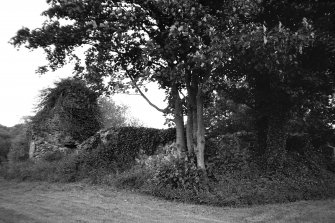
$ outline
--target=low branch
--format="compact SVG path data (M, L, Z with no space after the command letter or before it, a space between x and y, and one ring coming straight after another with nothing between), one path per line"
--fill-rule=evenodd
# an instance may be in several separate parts
M167 112L167 108L163 109L160 108L151 102L142 91L138 86L136 82L131 75L128 74L128 77L131 79L132 83L138 91L142 97L146 100L149 105L150 105L158 111L164 113L165 113Z

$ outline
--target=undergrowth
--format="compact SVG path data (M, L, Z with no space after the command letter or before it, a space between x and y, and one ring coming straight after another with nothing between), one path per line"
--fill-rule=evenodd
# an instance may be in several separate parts
M136 164L129 170L121 172L117 169L117 165L111 160L103 156L103 147L89 153L74 154L52 161L42 160L34 163L30 161L4 164L0 167L0 174L7 179L59 182L70 182L83 180L90 183L108 185L122 189L133 190L143 193L161 197L165 199L219 206L241 206L259 204L291 202L301 200L335 198L335 175L310 159L290 152L283 168L275 170L267 170L255 162L247 149L229 144L229 150L222 150L207 159L207 173L198 170L192 157L186 158L181 156L174 145L166 146L152 156L142 155L136 160Z

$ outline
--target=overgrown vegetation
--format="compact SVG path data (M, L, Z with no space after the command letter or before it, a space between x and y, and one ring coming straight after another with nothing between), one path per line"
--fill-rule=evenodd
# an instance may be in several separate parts
M28 143L28 131L27 133L28 126L28 122L26 121L25 123L15 125L15 126L11 127L7 127L1 126L0 129L0 163L11 162L23 161L28 159L29 148Z
M8 128L4 126L0 125L0 163L5 162L7 159L7 155L9 151L10 147L10 137L9 128Z
M335 198L334 156L335 78L335 35L335 3L329 0L322 3L316 0L296 1L283 0L279 1L221 0L206 1L198 0L168 0L154 1L48 1L50 8L43 13L52 19L39 29L31 30L23 27L12 40L14 46L24 45L31 49L42 48L47 54L48 66L40 68L41 72L63 66L69 60L76 61L75 48L82 45L86 47L85 68L78 59L75 68L76 75L85 80L92 89L86 88L82 92L83 81L61 81L56 89L48 89L41 104L41 110L33 120L43 132L44 115L52 111L60 100L66 114L62 128L71 130L74 137L82 141L99 129L94 119L97 111L95 92L104 93L124 92L134 87L153 107L167 115L171 115L176 128L174 145L158 149L158 143L170 142L170 133L157 134L156 130L141 128L115 128L112 142L106 145L98 142L80 153L64 157L52 152L38 163L18 162L5 168L3 172L7 178L16 177L22 179L62 181L68 182L87 178L96 183L106 183L126 188L132 188L169 199L219 205L239 205L294 201L304 199ZM161 109L151 103L142 90L145 82L154 82L166 92L168 107ZM74 112L81 99L94 109L85 113ZM106 115L104 119L117 126L124 122L123 116L117 116L115 121ZM59 19L70 19L74 23L63 25ZM77 93L79 97L63 96ZM185 125L183 116L188 116Z
M102 133L96 134L93 139L89 139L88 143L83 145L84 149L98 154L96 156L92 156L92 162L101 163L111 162L115 165L114 170L120 172L129 169L134 165L137 157L143 155L153 155L158 147L174 141L175 137L175 133L174 129L161 130L157 129L140 127L122 127L118 128L113 128L106 130ZM101 135L104 135L106 143L101 141Z
M129 115L129 107L123 104L119 105L110 98L109 98L101 96L98 99L98 103L101 121L100 121L103 127L104 128L121 127L130 126L134 126L138 127L142 126L142 123L137 119Z
M306 146L303 152L291 151L287 153L288 158L283 167L275 171L266 169L253 159L251 147L255 141L254 136L244 133L226 135L211 142L213 152L206 155L207 174L197 168L194 158L186 158L180 153L175 144L166 145L154 151L148 150L144 153L136 153L136 162L132 159L134 154L128 152L121 156L130 155L126 158L119 160L120 154L115 151L115 147L107 147L99 146L89 150L67 156L60 159L41 160L35 163L28 161L15 163L2 167L1 174L8 179L31 180L45 180L53 182L72 182L80 180L84 180L89 183L104 184L124 189L129 189L173 200L204 204L224 206L242 206L246 205L296 201L299 200L335 198L335 177L334 172L326 171L321 154L317 153ZM125 127L124 133L120 134L120 139L124 140L125 132L136 132ZM119 165L126 161L132 164L121 170ZM133 150L138 152L134 144L127 144L128 149L132 146ZM149 140L147 145L153 145L153 141ZM149 129L146 133L154 131Z
M64 133L61 137L70 136L75 140L80 142L92 135L101 127L99 120L100 115L97 102L98 94L88 88L83 81L69 78L70 79L64 79L55 83L55 87L46 89L42 91L40 97L41 99L38 105L39 112L32 118L31 127L32 134L40 135L44 137L57 131L61 134Z
M86 147L78 153L74 153L66 156L62 156L59 151L51 151L41 159L34 162L30 161L17 160L16 162L7 163L2 170L2 174L7 178L13 178L23 180L39 180L60 181L69 182L83 179L90 178L94 181L101 181L104 176L110 174L115 174L132 168L136 161L136 157L143 156L149 156L155 153L156 148L174 140L175 134L173 129L162 130L139 127L124 127L114 129L107 139L107 144L103 144L100 140L100 138L96 138L88 144L88 148Z

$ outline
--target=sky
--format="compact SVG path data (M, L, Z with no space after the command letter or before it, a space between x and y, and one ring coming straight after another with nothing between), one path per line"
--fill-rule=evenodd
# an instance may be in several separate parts
M54 72L50 72L42 76L35 73L36 69L40 66L46 64L45 56L42 50L30 51L24 48L17 49L8 43L11 37L15 36L17 30L23 27L27 27L31 29L40 27L45 18L41 16L41 13L48 8L46 0L12 0L8 1L3 1L0 8L0 124L10 127L23 121L21 117L34 115L34 111L40 90L53 86L53 83L61 78L65 78L71 76L71 67L66 67ZM138 119L147 127L161 128L165 128L164 124L165 120L161 113L157 111L149 105L146 102L141 96L121 94L113 96L113 100L117 103L125 104L129 106L129 114ZM165 106L164 99L164 93L152 85L149 89L147 96L154 103L163 108Z

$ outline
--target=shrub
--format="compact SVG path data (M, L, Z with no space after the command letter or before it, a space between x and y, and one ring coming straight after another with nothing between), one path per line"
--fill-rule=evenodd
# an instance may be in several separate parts
M55 151L48 151L43 155L43 159L46 161L51 162L61 160L63 157L63 153L61 151L57 150Z
M204 177L202 172L198 170L192 162L186 162L180 158L170 159L170 162L164 162L164 157L169 155L160 155L150 156L140 162L146 164L142 166L151 166L156 169L153 173L152 178L142 191L164 198L196 203L204 203L212 205L227 206L242 206L246 205L296 201L304 199L317 199L335 197L335 175L326 171L320 166L307 156L303 157L296 153L289 153L284 168L273 171L268 171L259 166L252 157L249 147L252 138L243 138L239 135L234 134L224 136L220 139L211 141L213 152L207 155L207 174L208 178Z
M10 149L8 155L8 160L11 162L17 162L27 160L29 157L29 151L27 133L27 128L28 128L27 124L20 124L13 127L12 126L11 133L12 137L11 138L11 144Z
M21 181L29 180L32 181L53 181L57 178L56 174L57 164L55 163L50 163L42 160L38 162L35 163L28 160L29 161L17 162L12 162L8 163L3 167L2 174L4 178L9 179L15 179Z
M229 134L221 136L211 140L210 143L211 146L209 150L210 154L207 157L207 167L209 175L214 177L217 175L228 174L236 172L250 174L253 170L255 165L252 155L251 151L251 147L253 140L253 135L246 133L237 133L233 134Z
M113 175L114 179L112 181L112 185L116 186L117 188L124 189L142 189L146 187L148 182L152 177L152 173L150 172L146 169L142 167L137 166L129 170L119 174Z
M11 145L10 138L10 128L0 125L0 164L7 161L7 156L10 149L10 143Z
M194 194L198 194L203 191L207 191L207 186L204 180L204 175L202 171L198 170L194 162L182 159L175 159L168 163L162 164L157 170L154 174L151 182L159 188L180 189L186 191L190 191L194 193Z
M174 199L178 197L175 193L183 192L187 199L186 195L193 196L208 190L204 174L203 172L197 169L193 158L188 160L187 158L182 157L175 144L174 143L161 148L154 155L148 156L144 154L137 159L137 163L142 171L146 173L145 178L147 180L142 183L146 186L141 188L141 191L171 199Z

